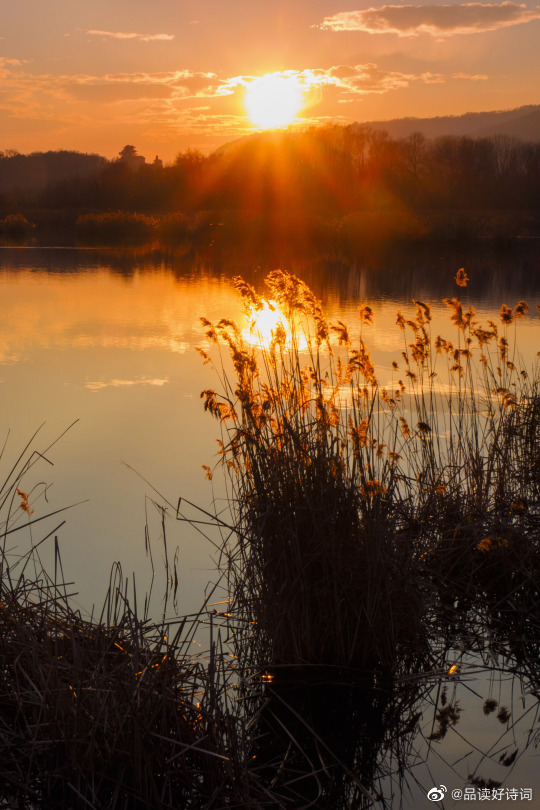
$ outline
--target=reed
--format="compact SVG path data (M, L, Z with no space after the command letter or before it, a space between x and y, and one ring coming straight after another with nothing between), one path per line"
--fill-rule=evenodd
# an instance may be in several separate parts
M201 352L219 376L219 389L203 391L204 406L221 424L220 460L229 481L229 514L201 512L201 532L211 524L221 532L217 571L227 584L226 609L218 613L206 600L198 615L168 618L167 599L174 598L177 574L169 565L163 616L156 621L116 564L101 612L83 617L63 572L57 535L62 523L23 553L16 545L45 516L25 482L32 464L47 461L49 448L36 454L29 444L5 473L0 497L0 807L219 810L223 808L388 808L400 806L419 739L429 749L441 745L461 719L456 692L460 667L473 658L476 672L512 673L537 696L540 634L540 397L538 368L525 370L512 343L517 320L526 316L526 303L501 307L500 322L484 325L456 297L447 301L453 335L433 337L430 306L417 300L413 315L396 315L404 352L395 362L395 383L380 385L366 340L374 314L364 305L354 332L341 322L330 324L314 294L297 278L278 270L268 276L268 299L238 278L236 283L252 322L251 334L229 320L203 324L214 351ZM205 655L192 655L194 634L208 638ZM274 316L273 332L263 335L261 313ZM497 705L499 723L510 723L509 711ZM511 767L517 756L509 752L499 766ZM52 546L48 569L42 562L45 545ZM486 695L485 714L498 702ZM470 781L479 785L483 777L475 770ZM162 510L164 536L168 504ZM462 270L455 281L468 283Z
M2 543L0 550L0 806L23 808L193 808L215 807L215 796L229 806L250 806L245 796L265 794L255 786L248 787L237 708L230 697L233 673L223 650L218 621L214 626L207 655L197 657L192 654L192 639L208 619L209 611L204 605L199 614L177 618L153 620L148 617L148 602L138 615L136 585L124 578L119 563L113 567L109 587L101 612L85 618L74 604L72 584L64 579L56 529L24 552L12 543L19 537L21 545L35 523L52 515L40 514L37 493L23 489L25 478L34 462L48 460L46 452L32 452L27 448L8 472L0 492ZM45 541L53 544L50 571L45 570L42 560Z
M540 625L534 608L540 594L540 411L539 368L525 370L511 338L517 320L527 315L527 303L501 307L499 323L480 324L473 306L466 309L458 298L446 299L453 335L432 335L430 305L416 300L412 317L397 313L396 326L403 336L403 352L392 364L396 379L386 387L379 383L365 337L374 317L368 304L360 308L355 340L346 323L329 323L319 301L302 281L280 270L268 275L266 297L238 277L235 284L244 301L250 331L225 318L214 324L203 319L207 339L217 352L201 350L205 362L213 364L220 387L203 391L204 407L221 422L220 462L228 479L231 533L221 549L220 565L228 578L231 614L240 620L233 639L245 699L267 700L255 726L260 773L290 802L307 807L386 807L381 787L396 768L400 791L407 754L437 671L443 682L459 669L446 663L449 651L481 650L503 650L525 681L534 683ZM460 716L459 705L435 700L432 730L424 733L429 747L441 741ZM274 313L271 334L261 326L269 311ZM456 275L457 286L466 286L468 278L462 269ZM479 666L489 666L489 658L480 653Z
M227 546L226 564L234 614L252 622L256 630L243 638L241 647L267 667L333 666L392 673L430 648L431 617L441 605L478 596L478 588L495 600L513 591L516 580L537 582L539 477L538 452L540 440L538 370L525 370L509 340L516 321L528 314L525 302L501 309L500 323L479 324L474 307L465 308L457 298L445 299L454 333L451 338L432 335L430 305L417 300L413 317L397 314L396 327L403 334L403 353L393 364L396 380L385 387L379 384L365 336L374 315L369 306L361 307L355 342L344 322L329 323L318 300L302 281L280 270L268 275L266 299L241 279L236 280L255 338L226 318L215 324L203 320L209 341L227 348L231 360L213 361L222 387L203 391L204 407L222 423L221 458L229 480L232 516L237 542ZM256 339L260 315L270 307L280 314L268 339ZM462 269L455 277L459 286L468 284Z
M90 213L78 215L76 222L76 233L78 237L91 243L116 244L139 244L149 241L155 237L157 229L157 220L144 214L125 211L113 211L105 213Z

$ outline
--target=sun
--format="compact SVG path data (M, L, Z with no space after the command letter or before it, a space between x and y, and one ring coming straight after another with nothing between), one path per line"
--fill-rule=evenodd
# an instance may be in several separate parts
M273 73L257 78L250 82L246 89L244 103L251 122L258 127L263 129L278 128L286 126L292 122L304 104L304 91L299 81L294 77Z

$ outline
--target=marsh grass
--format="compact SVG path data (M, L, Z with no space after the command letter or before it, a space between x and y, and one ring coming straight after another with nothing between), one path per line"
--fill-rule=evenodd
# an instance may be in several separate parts
M451 323L452 337L432 334L430 305L414 300L414 315L397 314L396 329L401 331L404 349L392 365L395 379L381 386L367 344L374 313L368 305L361 306L354 340L347 324L328 322L319 301L302 281L280 270L269 274L265 298L241 279L235 280L251 326L249 334L227 318L214 324L203 319L207 339L219 352L201 350L204 360L213 364L221 387L203 391L204 407L221 422L220 456L230 487L229 504L236 537L223 546L221 564L228 578L232 614L244 620L233 638L241 672L254 667L263 673L269 710L261 716L259 731L270 747L261 756L278 784L293 783L303 769L287 752L293 745L311 779L310 806L367 806L375 800L364 788L381 776L380 757L370 760L368 752L388 750L400 764L411 736L425 680L435 668L448 675L444 656L473 634L521 662L532 678L538 657L530 648L538 639L538 603L540 578L539 487L540 408L538 367L525 369L515 347L515 321L527 315L527 303L501 307L499 323L480 324L473 306L466 308L457 297L445 300ZM417 679L400 723L391 722L389 708L404 698L403 684ZM330 760L349 784L338 796L336 776L316 779ZM269 308L279 315L270 334L263 334L261 317ZM320 728L336 758L321 751ZM457 286L467 286L468 278L462 269L456 275ZM355 773L363 775L354 800ZM374 747L366 741L379 730L380 735Z
M268 276L268 299L237 279L253 327L246 332L230 320L204 324L211 349L201 351L218 375L220 387L203 391L205 407L221 424L220 457L229 485L228 509L185 517L181 507L152 496L161 518L166 585L161 619L151 618L149 604L115 564L102 610L84 617L63 572L57 533L62 522L35 542L36 522L51 518L39 497L44 489L25 486L32 464L49 462L49 449L33 453L30 443L5 473L0 493L0 806L22 808L168 808L322 808L403 808L417 778L413 767L434 752L444 760L444 746L463 720L457 685L481 674L491 686L479 711L484 721L503 724L511 738L516 720L494 695L496 679L512 675L535 702L539 699L540 583L540 400L538 368L525 370L514 347L516 320L526 316L526 305L502 306L499 323L478 324L475 311L455 298L447 301L452 337L433 335L430 306L417 300L412 315L398 313L396 326L404 344L390 384L380 385L367 343L374 313L363 305L356 328L329 322L313 293L297 278L278 270ZM203 533L217 532L217 603L206 599L198 615L168 618L178 583L175 560L166 552L166 519L190 520ZM471 784L483 784L485 762L509 771L518 757L505 741L502 751L490 749L470 775ZM264 333L260 314L280 313L270 334ZM193 655L193 640L205 637L206 652ZM468 282L462 270L455 277L460 287ZM534 720L529 742L538 741ZM50 565L41 562L48 546Z
M205 406L222 424L221 456L231 485L231 501L238 540L227 560L235 611L255 622L262 656L276 666L327 665L392 670L405 654L422 653L427 643L425 616L437 596L476 593L480 579L485 588L509 587L508 577L537 564L539 480L539 407L538 374L523 368L508 339L514 320L527 314L526 303L501 308L501 324L479 325L473 306L466 310L457 298L446 300L455 333L452 340L431 334L431 307L417 300L415 316L397 315L397 328L403 332L403 353L394 364L396 381L385 387L379 385L364 335L374 316L368 306L361 307L357 341L351 339L347 325L328 323L320 304L302 281L278 270L267 277L268 297L283 315L266 344L257 346L232 321L205 322L208 338L229 348L233 372L220 368L222 389L203 391ZM254 289L239 279L237 283L256 333L258 315L267 305ZM468 283L463 270L457 282Z
M222 644L219 622L215 620L207 654L193 655L193 639L209 616L205 605L197 615L167 618L165 604L161 621L150 620L147 600L141 616L135 583L124 578L119 563L113 567L108 591L101 611L86 618L76 606L72 584L64 579L57 532L61 525L35 543L30 539L34 522L55 516L45 513L37 490L23 490L25 478L36 462L49 462L48 452L31 452L27 446L10 469L1 488L2 542L0 557L0 806L14 808L156 808L248 806L247 796L265 795L256 785L249 788L236 705L230 698L232 671ZM47 571L40 556L47 543L52 544L52 562ZM20 551L30 535L29 550Z

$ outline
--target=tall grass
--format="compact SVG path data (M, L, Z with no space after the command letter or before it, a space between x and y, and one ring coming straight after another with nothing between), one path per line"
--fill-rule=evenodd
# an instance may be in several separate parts
M119 563L112 568L110 584L101 612L85 618L75 604L72 584L64 579L57 533L62 524L36 543L31 541L33 524L55 515L45 513L36 493L23 488L30 469L37 462L49 461L48 452L31 452L28 447L8 470L0 490L2 544L0 550L0 807L21 808L180 808L198 808L222 806L249 806L249 797L264 796L265 790L249 782L236 704L230 698L233 674L222 647L219 620L210 615L205 604L197 615L174 618L150 619L147 602L137 605L136 583L124 578ZM206 656L193 656L193 638L207 620L214 623ZM45 544L52 544L52 561L48 571L42 563ZM13 543L18 537L21 546L29 535L31 545L26 552Z
M389 727L384 721L407 679L426 677L458 638L468 633L490 635L493 624L517 657L524 638L516 629L510 642L510 622L523 629L530 606L537 603L540 582L539 489L540 406L538 366L527 372L511 344L509 332L528 309L525 302L501 309L499 323L480 324L473 306L466 309L457 297L445 300L453 330L451 338L431 334L431 306L417 300L413 317L397 312L396 327L403 335L403 351L393 364L394 380L385 386L379 383L365 335L374 318L370 306L361 306L355 340L346 323L329 323L321 304L302 281L280 270L268 275L266 298L239 278L235 283L245 302L251 335L227 318L213 324L203 319L208 341L227 348L231 360L202 351L205 361L213 361L221 387L203 391L204 407L222 423L220 454L229 481L231 516L237 538L223 549L233 614L244 620L234 639L241 668L257 667L266 674L267 691L296 721L282 740L281 760L271 749L266 755L274 764L274 777L285 769L287 742L296 741L306 760L324 763L312 750L322 725L330 733L328 716L334 716L333 751L345 740L349 755L339 759L341 772L362 773L366 784L373 783L376 763L365 764L368 745L348 736L336 718L344 707L359 729L371 697L371 728L381 729L381 744ZM330 778L314 806L349 806L352 793L335 795L336 781ZM258 334L261 316L270 308L281 314L269 337ZM283 715L273 709L273 736L286 725ZM422 689L416 689L404 727L411 722ZM538 640L538 616L528 625L529 638ZM311 750L299 730L306 724L310 728ZM468 284L462 269L455 276L459 287ZM336 686L349 684L347 699ZM362 790L357 801L367 801Z
M477 575L502 576L500 555L525 563L537 538L537 519L529 520L529 504L538 504L539 375L531 377L510 352L507 331L514 319L526 315L526 303L501 310L501 324L479 325L474 308L465 309L457 298L446 301L456 335L451 339L430 335L431 307L417 300L413 318L397 313L397 327L404 335L402 356L394 364L396 380L390 387L379 385L364 335L373 316L369 306L361 307L359 336L354 343L345 323L329 324L319 302L301 281L279 270L267 277L268 298L282 315L268 342L257 347L232 321L205 322L209 340L229 347L233 372L221 368L221 389L204 391L205 408L223 423L222 459L231 484L231 502L239 539L227 558L235 612L255 622L262 657L276 666L325 665L394 670L407 654L421 653L428 642L425 613L445 584L462 592L478 587ZM252 287L237 279L255 333L258 314L268 306Z
M278 270L269 275L266 299L240 279L236 280L252 325L246 332L230 320L203 323L212 348L201 352L218 374L220 388L203 391L204 406L221 424L220 460L229 481L229 514L201 512L200 530L211 524L221 532L217 573L226 581L225 609L218 613L206 600L196 616L153 619L117 564L101 613L84 617L63 574L57 536L59 526L23 553L12 544L45 516L25 482L30 465L49 455L24 451L5 474L0 497L0 806L27 808L280 808L395 808L408 805L401 800L421 740L426 750L441 745L461 719L455 691L460 666L473 659L475 670L513 674L538 698L540 567L540 400L538 367L525 370L514 347L516 321L528 314L525 302L501 309L499 322L480 325L473 307L466 309L457 298L446 300L453 335L433 335L430 305L416 300L412 316L398 313L396 327L404 345L390 384L381 385L367 345L374 314L365 304L356 327L329 322L314 294L299 279ZM192 641L202 631L208 639L207 655L194 657ZM263 335L261 314L275 313L273 332ZM52 563L47 571L40 555L45 543L52 544ZM176 574L167 569L167 595L174 593ZM509 725L508 712L499 706L498 720ZM510 767L516 756L508 754L499 768ZM182 515L165 504L161 514ZM462 270L455 281L468 283Z

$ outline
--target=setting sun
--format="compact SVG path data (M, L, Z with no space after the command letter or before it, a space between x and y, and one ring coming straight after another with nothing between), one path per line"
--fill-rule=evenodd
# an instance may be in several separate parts
M244 103L249 117L253 124L263 129L277 128L286 126L292 122L304 104L304 94L300 83L295 77L285 76L278 74L267 74L259 78L254 79L246 88Z

